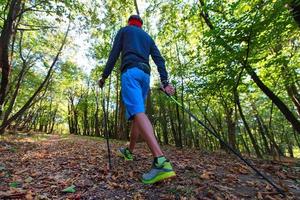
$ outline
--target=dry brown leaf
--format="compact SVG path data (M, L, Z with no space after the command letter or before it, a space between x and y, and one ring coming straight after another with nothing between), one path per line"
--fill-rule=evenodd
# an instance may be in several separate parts
M25 198L27 200L32 200L33 198L33 196L31 195L33 195L31 190L29 190L26 195Z
M257 199L259 200L263 200L263 197L261 192L258 192L257 195Z
M142 195L142 194L138 192L133 195L133 200L144 200L145 199Z
M273 189L271 185L267 184L265 188L267 189L265 190L272 191L272 189Z
M134 176L134 172L132 171L130 172L129 172L128 176L131 178L135 177Z
M277 199L270 196L271 195L267 195L263 198L266 200L275 200Z
M208 171L204 170L201 176L200 175L201 178L206 180L211 179L211 175L213 175L213 173Z

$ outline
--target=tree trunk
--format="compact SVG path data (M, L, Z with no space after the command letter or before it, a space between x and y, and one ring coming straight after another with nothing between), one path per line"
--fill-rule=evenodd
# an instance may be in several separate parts
M288 151L291 158L294 158L293 149L293 145L290 139L290 137L289 137L287 132L283 133L285 134L285 143L286 141Z
M114 138L117 138L118 124L118 118L119 110L119 106L116 106L115 115L114 126L114 130L113 132ZM118 105L119 99L119 95L120 93L119 88L119 84L120 74L118 71L116 74L116 83L117 81L116 86L116 105Z
M299 0L291 0L290 5L291 9L292 7L291 11L294 19L297 23L300 28L300 4Z
M246 149L248 156L250 156L251 152L249 147L246 141L243 136L242 131L241 133L240 127L238 127L240 134L240 138L242 142L242 144L243 144L245 149Z
M119 123L118 134L118 138L116 139L119 139L126 140L128 135L130 135L127 132L126 124L125 113L125 107L123 103L122 98L120 98L119 101L119 111L120 109L119 116Z
M109 77L108 91L107 95L103 95L107 97L106 101L105 99L106 103L106 109L105 107L106 118L106 124L108 133L106 133L110 136L112 135L111 132L112 130L108 127L111 127L110 123L111 123L110 119L109 118L109 110L110 102L111 88L112 80L112 76Z
M211 121L208 117L206 113L206 111L208 107L207 105L204 112L203 110L202 110L198 102L196 100L195 102L198 108L202 114L204 118L204 119L208 124L215 134L216 133L221 139L223 134L224 135L223 131L222 130L222 124L220 120L219 120L215 117L217 119L217 123L219 128L219 132L215 126L214 127ZM226 149L226 148L223 144L223 143L218 140L219 144L221 149ZM219 133L220 131L221 133L221 134Z
M265 153L269 155L271 154L271 150L270 150L266 136L267 135L264 128L259 116L258 115L257 113L255 116L257 124L258 124L258 127L263 140L263 142L265 149Z
M167 127L167 119L165 105L163 104L161 104L160 111L159 110L160 116L160 121L159 121L161 125L162 129L163 139L164 144L167 145L169 144L168 132Z
M294 115L289 109L280 99L280 98L273 93L260 79L254 71L250 66L247 66L246 69L248 73L256 84L271 100L277 107L285 117L292 125L295 130L300 134L300 123Z
M176 147L180 147L180 143L178 137L176 126L174 122L173 116L171 110L170 105L168 105L168 112L171 114L169 115L171 127L172 133L174 139L175 145Z
M21 0L11 0L11 1L8 13L3 25L3 28L1 32L0 41L0 67L2 70L2 74L0 92L0 115L2 115L2 109L4 101L5 101L8 83L11 67L9 61L9 46L12 34L16 31L14 25L14 23L20 11L21 7ZM0 131L0 135L2 131Z
M228 131L228 142L231 147L235 150L237 150L236 144L235 129L235 121L233 119L233 110L234 112L233 108L231 108L227 109L229 108L225 109L226 115L226 119Z
M297 110L299 118L300 116L300 94L298 92L295 84L288 84L290 85L286 86L286 89L289 96L292 100L292 101L294 104Z
M86 135L90 135L89 127L88 114L88 109L87 98L88 94L86 94L84 102L83 115L83 134Z
M178 147L182 148L183 147L182 144L182 127L181 129L182 125L181 127L182 122L180 118L180 116L179 107L177 103L176 105L176 111L177 121L178 127L177 125L178 129L177 128L178 132L178 139L177 137L178 141L177 140L178 144ZM175 97L177 101L177 93L175 90Z
M153 121L153 109L152 105L151 96L152 94L151 89L150 89L147 96L146 103L146 112L151 123L153 123L154 119Z
M100 136L100 129L99 114L99 92L97 91L95 95L96 110L94 114L95 124L94 122L95 134L96 136Z
M58 109L57 106L53 112L52 111L51 122L49 127L49 131L48 134L52 134L54 129L55 121Z
M296 143L298 147L299 149L300 147L300 141L298 137L299 137L294 130L293 133Z
M246 129L247 132L249 136L255 151L258 158L262 158L262 156L260 152L259 147L256 140L255 139L253 135L247 122L243 113L239 98L238 92L236 90L235 93L235 100L238 107L239 112Z
M182 122L181 120L183 135L183 144L186 145L187 143L186 133L185 120L185 113L183 109L181 109L182 111ZM181 104L184 105L184 86L183 77L181 74Z
M69 132L70 134L74 134L75 132L73 119L73 115L71 103L69 101L68 106L68 120Z

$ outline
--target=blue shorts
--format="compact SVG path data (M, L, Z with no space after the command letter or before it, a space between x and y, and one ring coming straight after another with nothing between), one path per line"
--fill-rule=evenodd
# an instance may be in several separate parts
M145 111L145 100L146 100L149 89L150 79L150 75L145 73L145 72L135 67L133 68L127 69L126 71L122 73L121 78L121 93L123 102L126 108L126 118L127 120L131 120L137 113L144 113Z

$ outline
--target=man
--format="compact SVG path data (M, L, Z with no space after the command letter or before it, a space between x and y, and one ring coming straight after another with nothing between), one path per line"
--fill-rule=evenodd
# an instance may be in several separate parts
M126 160L133 160L133 152L139 133L143 137L152 152L154 159L151 170L147 173L143 174L142 179L142 183L151 184L172 177L176 175L171 165L170 161L166 159L155 137L152 125L145 113L145 107L144 103L146 99L149 89L150 77L149 54L151 56L157 66L162 85L162 90L168 94L173 96L175 89L168 83L168 75L165 68L165 62L153 40L142 28L143 20L137 15L132 15L128 20L128 26L121 28L116 35L106 66L103 72L102 77L98 82L100 87L102 88L106 79L110 74L121 52L121 95L126 108L126 117L128 120L132 120L130 143L129 148L120 147L119 152Z

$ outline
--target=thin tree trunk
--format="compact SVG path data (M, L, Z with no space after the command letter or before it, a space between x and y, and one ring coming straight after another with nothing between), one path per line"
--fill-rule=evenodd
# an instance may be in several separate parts
M266 136L267 134L266 135L265 130L259 117L258 114L255 115L256 121L258 125L259 130L262 137L263 142L265 149L265 154L266 152L269 156L271 154L271 150L270 150Z
M168 105L168 109L170 114L169 116L171 125L172 134L174 139L175 145L176 147L180 147L180 143L178 137L176 126L174 122L173 115L170 113L172 113L171 110L170 105Z
M100 130L99 115L99 94L98 89L95 95L96 109L94 116L95 121L94 125L95 125L94 129L95 127L95 134L96 136L100 136Z
M115 114L114 127L114 134L113 132L114 138L117 138L118 124L118 118L119 110L119 106L116 106ZM119 84L120 74L118 71L116 74L116 83L117 81L116 86L116 105L118 105L119 99Z
M218 123L219 121L218 125L219 123L219 131L218 131L214 125L213 125L211 121L208 117L206 113L206 111L208 107L206 105L205 111L202 110L198 102L196 100L195 102L198 108L202 114L204 118L204 119L208 124L210 127L214 132L215 133L218 135L222 138L222 135L224 135L224 134L221 127L222 127L221 123L222 122L217 120ZM219 140L219 144L221 149L225 149L226 148ZM219 133L220 130L221 134L219 134Z
M249 147L246 141L243 136L243 134L241 132L240 127L237 128L240 130L240 137L243 145L247 152L248 156L250 156L251 152Z
M88 135L90 134L89 129L88 115L88 111L87 98L88 94L86 94L84 98L84 102L83 115L83 133L84 135Z
M293 134L297 145L300 150L300 141L298 137L298 136L294 130L293 133Z
M104 101L106 101L106 106L105 110L106 116L106 124L108 133L106 133L110 136L112 135L111 133L111 129L108 127L111 127L110 123L112 122L109 119L109 112L110 100L112 79L112 76L109 77L108 91L107 95L104 95L108 98Z
M270 134L270 128L268 128L265 124L263 120L260 116L257 109L256 108L254 104L252 104L252 107L253 109L256 113L256 115L255 115L258 119L263 129L263 131L267 137L268 140L269 138L270 144L270 149L269 147L270 153L275 154L275 153L274 149L275 150L277 151L276 154L282 155L283 157L283 153L280 149L274 138L274 135L272 134ZM270 114L272 117L272 110L273 106L271 106L271 114ZM271 124L270 125L271 127Z
M178 127L177 125L178 129L177 128L178 132L178 139L177 137L178 141L177 141L178 143L178 147L182 148L183 147L182 144L182 130L181 125L182 123L180 117L179 107L176 103L176 112ZM175 97L177 101L177 93L175 90Z
M137 15L140 15L139 8L138 7L137 0L134 0L134 3Z
M285 141L287 145L288 152L291 158L294 158L293 148L293 144L291 142L290 137L289 137L287 132L283 133L285 134Z
M192 120L191 116L188 116L188 120L190 132L190 136L191 136L189 145L187 146L193 147L193 144L195 144L195 136L193 130ZM189 101L188 106L190 111L191 110L191 106ZM195 145L194 146L195 148Z
M118 138L116 139L121 139L125 140L126 138L126 126L125 111L125 107L122 100L122 96L119 100L119 111L120 109L119 116L119 123L118 134Z
M236 90L235 93L235 100L238 107L239 112L246 129L247 132L249 136L255 151L258 158L262 158L262 156L260 152L259 147L256 140L255 139L253 135L247 122L243 113L239 98L238 92Z
M48 133L48 134L52 134L54 130L55 121L58 109L57 107L56 107L51 117L51 119L50 128L48 129L50 129Z
M167 119L165 106L162 102L160 105L161 105L159 113L161 114L159 114L160 122L159 120L160 124L161 124L164 144L167 145L169 144L168 132L167 127Z

